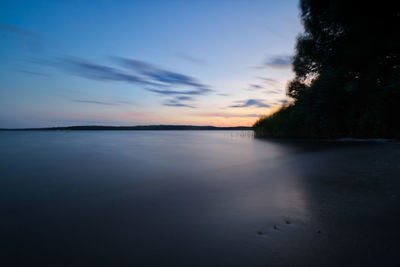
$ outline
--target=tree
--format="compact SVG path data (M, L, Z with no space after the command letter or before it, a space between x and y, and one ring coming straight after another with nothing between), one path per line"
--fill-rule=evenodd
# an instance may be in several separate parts
M391 1L370 2L366 1L321 0L300 0L302 22L304 26L304 33L298 37L296 48L296 54L294 58L293 67L296 75L295 82L303 82L308 80L312 77L318 77L322 72L341 69L348 80L364 79L376 86L388 85L399 79L400 59L399 43L400 11L395 2ZM289 95L299 95L292 90L289 90ZM304 89L300 86L295 85L300 90Z
M287 86L287 94L295 100L291 106L287 106L271 116L262 119L255 125L256 132L280 136L323 137L353 136L360 137L400 137L400 128L398 106L400 99L400 10L396 1L384 0L377 2L353 0L300 0L301 17L305 31L298 37L293 65L295 77Z

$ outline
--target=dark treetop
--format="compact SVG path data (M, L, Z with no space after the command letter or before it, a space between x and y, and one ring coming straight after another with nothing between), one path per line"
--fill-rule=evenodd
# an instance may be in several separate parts
M300 0L301 16L305 32L298 37L295 56L293 60L293 69L296 75L287 88L287 94L294 99L294 103L286 106L273 115L258 121L254 126L257 134L274 136L317 137L377 137L396 138L400 137L400 126L397 107L400 97L400 11L395 2L386 0L377 2L333 0Z

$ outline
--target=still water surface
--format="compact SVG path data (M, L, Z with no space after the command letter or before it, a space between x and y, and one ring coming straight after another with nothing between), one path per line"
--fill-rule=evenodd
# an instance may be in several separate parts
M348 263L355 265L373 261L384 255L391 264L390 248L396 239L387 236L386 230L375 230L376 224L385 223L387 231L397 228L398 200L396 193L398 183L379 185L369 182L384 176L390 178L400 174L397 162L380 157L379 153L399 159L399 146L379 144L345 144L311 141L275 141L254 139L251 131L39 131L35 132L0 132L0 266L327 266ZM368 256L363 254L376 242L380 242Z

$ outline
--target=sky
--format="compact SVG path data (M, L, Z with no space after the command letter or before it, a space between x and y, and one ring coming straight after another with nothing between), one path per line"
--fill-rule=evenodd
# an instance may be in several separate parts
M261 116L269 114L290 100L285 94L286 83L294 76L291 67L291 59L294 53L296 38L302 30L297 0L272 1L268 0L146 0L140 1L98 0L94 1L14 0L0 0L0 128L11 128L86 125L143 125L166 124L187 125L250 126Z

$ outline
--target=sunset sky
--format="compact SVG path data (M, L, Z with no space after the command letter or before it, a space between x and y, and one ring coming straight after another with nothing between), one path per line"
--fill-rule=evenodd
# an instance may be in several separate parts
M119 125L178 124L228 126L251 126L260 115L265 115L289 100L285 95L286 82L293 76L290 64L297 36L302 29L299 19L298 0L269 1L245 0L211 0L193 1L187 0L111 1L55 1L51 0L17 1L0 0L0 128L82 125Z

